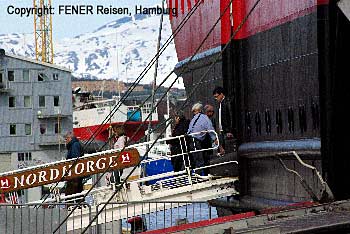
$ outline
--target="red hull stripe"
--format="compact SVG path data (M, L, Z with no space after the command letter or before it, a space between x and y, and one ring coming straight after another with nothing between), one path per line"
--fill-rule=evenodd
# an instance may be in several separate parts
M189 13L192 7L191 0L187 0L187 9Z
M187 58L192 56L200 46L199 53L200 53L216 47L221 46L221 33L222 23L218 23L215 28L202 45L201 43L211 29L213 25L217 20L220 15L221 4L220 6L221 0L201 0L200 5L190 18L184 25L184 26L174 38L177 55L179 62ZM180 0L173 0L172 6L177 8L179 13L177 17L172 17L171 22L172 30L175 30L179 24L181 24L188 13L185 9L184 15L179 7L181 7L181 3ZM193 8L195 3L199 1L190 0ZM223 0L224 2L229 0ZM189 1L185 1L185 5L186 3Z
M142 233L145 234L158 234L171 233L188 230L189 229L193 229L208 226L214 225L218 224L232 221L250 217L255 216L255 212L248 212L246 213L245 213L221 217L209 220L205 220L193 223L190 223L176 226L163 229L155 230L144 232Z
M329 4L329 0L317 0L317 4L320 5L328 5Z
M107 130L110 125L109 123L101 126L99 125L94 125L85 127L75 128L73 130L74 133L77 138L81 140L89 140L92 135L99 129L101 129L101 132L95 138L95 140L99 141L103 141L105 142L108 138L108 130ZM128 136L132 136L136 131L138 127L138 126L142 124L142 122L132 122L130 121L125 124L126 131ZM144 128L141 128L138 132L133 140L138 140L144 135L144 131L147 127L148 126L148 122L147 120L144 124ZM124 124L124 122L115 122L111 124L112 126L116 125L120 125L120 126ZM160 121L151 121L152 125L156 124Z
M317 10L317 6L329 4L329 0L261 0L243 27L236 35L235 39L243 39L251 36L257 33L268 30L277 26L307 15ZM204 0L197 10L192 16L175 38L175 44L179 62L192 56L195 51L200 45L200 43L223 12L231 0ZM232 33L242 21L256 2L258 0L233 0L229 10L223 16L221 21L201 47L199 53L209 50L228 43ZM199 0L168 0L170 7L176 7L179 13L178 17L173 17L170 13L171 24L173 30L181 23L187 13L186 8L189 9ZM232 10L232 17L229 15Z
M183 15L185 11L185 7L184 4L185 6L184 1L186 0L181 0L181 12Z
M220 0L220 11L223 15L221 19L221 44L225 44L230 40L231 34L231 28L232 28L230 16L231 12L231 9L232 5L230 6L227 5L231 4L231 0Z
M260 32L264 31L293 20L298 18L309 14L317 10L317 5L324 5L329 3L329 0L315 0L311 1L307 0L261 0L257 6L240 31L236 35L235 39L241 39L246 38ZM233 1L234 21L234 29L238 29L237 28L253 6L257 0L237 0ZM227 41L223 41L223 45L227 43Z
M171 10L173 6L172 4L172 0L168 0L167 3L168 1L168 6ZM170 20L172 20L173 16L172 14L169 14Z
M175 7L177 10L178 12L179 9L178 4L178 0L175 0ZM177 16L176 15L176 17L177 17Z

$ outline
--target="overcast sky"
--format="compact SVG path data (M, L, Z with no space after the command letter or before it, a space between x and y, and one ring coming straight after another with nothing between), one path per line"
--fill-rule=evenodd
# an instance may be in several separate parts
M133 14L134 10L134 5L141 5L145 7L153 6L157 4L161 4L161 0L52 0L52 4L55 9L53 17L53 37L56 39L61 39L65 37L72 37L87 32L89 32L99 27L104 24L126 15L74 15L58 14L58 5L102 5L108 8L111 4L114 7L128 7ZM32 7L33 0L0 0L0 34L9 33L25 33L32 34L34 30L34 25L33 23L34 19L33 15L26 17L21 17L18 15L9 15L7 11L8 6L12 5L15 7Z

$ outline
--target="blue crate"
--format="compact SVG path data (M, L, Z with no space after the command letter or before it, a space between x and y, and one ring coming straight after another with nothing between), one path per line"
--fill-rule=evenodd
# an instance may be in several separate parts
M173 167L171 163L171 160L163 159L155 161L151 162L150 162L146 164L146 172L147 176L150 176L165 173L173 171ZM155 184L159 179L157 180L152 180L147 183L149 184ZM166 177L168 178L172 178L172 176L170 177ZM166 178L161 178L164 179Z

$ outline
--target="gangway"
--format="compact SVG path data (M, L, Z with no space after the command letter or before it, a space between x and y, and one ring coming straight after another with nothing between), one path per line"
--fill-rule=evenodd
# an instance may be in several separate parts
M97 153L84 155L73 164L72 160L65 160L0 174L0 193L33 187L60 181L62 174L66 173L68 177L67 179L99 173L108 170L114 170L132 166L136 166L139 171L148 163L155 162L161 160L169 160L173 157L182 157L184 165L184 169L177 172L167 172L155 175L138 178L134 176L124 182L119 190L115 195L112 201L113 205L106 205L103 215L100 215L92 225L101 224L128 218L128 203L133 202L144 202L169 201L174 202L178 201L180 205L189 202L200 202L230 196L237 194L235 187L236 182L238 181L238 177L224 177L212 175L201 175L202 169L220 167L229 165L233 167L238 165L238 161L230 161L197 168L192 168L189 156L200 152L216 151L219 146L215 145L207 149L199 149L195 147L190 147L194 139L190 136L203 133L194 133L189 136L181 136L164 138L157 141L144 142L126 147L121 153L120 150L109 150ZM92 217L94 217L102 206L115 192L115 186L101 186L91 190L88 195L86 190L81 193L66 196L64 195L57 195L43 201L36 201L33 203L38 203L42 202L50 204L57 202L62 203L76 203L84 198L90 207L81 206L78 212L73 212L66 222L67 231L78 230L85 228L89 223ZM143 160L140 156L139 152L143 152L149 146L156 146L156 144L163 144L170 140L178 140L182 142L181 147L181 153L174 155L149 155L149 157ZM134 206L134 215L142 214L144 207L141 204ZM75 222L76 219L80 219L79 223ZM176 208L176 202L172 208ZM155 209L162 209L161 206ZM112 167L107 169L110 164Z

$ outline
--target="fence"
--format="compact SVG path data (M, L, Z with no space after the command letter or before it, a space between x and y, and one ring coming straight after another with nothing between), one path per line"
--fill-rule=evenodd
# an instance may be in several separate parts
M191 223L211 219L217 217L216 209L211 207L205 202L193 202L167 201L165 202L139 202L109 203L103 211L86 231L85 233L92 234L109 234L136 233L136 231L156 230L187 223ZM87 204L74 212L67 221L59 227L61 223L67 216L69 210L66 203L46 203L44 207L39 204L0 204L0 234L44 234L53 233L57 229L56 234L70 234L81 233L88 225L97 212L101 210L105 203L100 204L93 209ZM78 204L71 203L69 206L73 206Z
M118 203L109 203L98 217L96 222L101 223L99 226L99 233L134 233L142 231L156 230L170 227L182 224L197 222L203 220L208 220L217 217L217 213L215 208L209 206L207 202L192 202L170 201L163 202L159 201L157 202L140 202ZM102 203L97 206L96 211L99 211L105 204Z
M91 207L87 204L80 204L81 208L76 210L72 216L64 223L60 226L61 222L66 218L69 212L68 206L74 206L79 204L73 203L68 204L66 203L46 203L43 207L41 203L35 204L0 204L0 234L44 234L53 233L56 228L57 230L56 234L70 234L81 233L82 227L86 226L90 220L90 218L84 220L83 216L91 217ZM85 233L94 234L94 226Z

